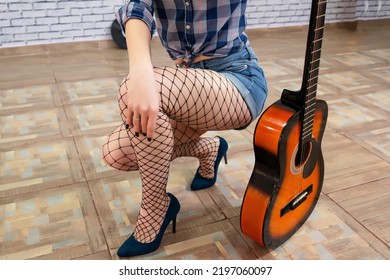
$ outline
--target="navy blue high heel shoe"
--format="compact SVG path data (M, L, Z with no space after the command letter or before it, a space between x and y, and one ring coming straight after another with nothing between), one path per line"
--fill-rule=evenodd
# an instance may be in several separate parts
M176 231L176 218L178 213L180 209L180 204L176 197L170 193L167 193L170 198L169 206L165 217L161 227L154 241L147 243L142 243L138 241L134 238L134 233L121 245L116 254L120 257L128 257L146 254L150 253L156 250L160 245L162 238L167 227L172 220L173 224L173 233L177 232Z
M220 145L218 149L217 157L214 166L214 177L210 179L205 178L201 176L199 172L199 167L192 182L190 187L192 191L199 190L200 190L208 188L214 185L216 181L217 177L218 168L222 158L223 156L225 160L225 164L227 164L227 159L226 154L228 149L228 145L225 139L221 137L217 136L220 140Z

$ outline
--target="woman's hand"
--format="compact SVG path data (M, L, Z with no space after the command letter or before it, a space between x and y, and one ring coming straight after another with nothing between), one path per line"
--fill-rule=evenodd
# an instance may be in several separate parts
M131 71L129 75L131 78L126 80L127 94L127 125L133 125L133 131L137 137L141 133L147 137L150 142L154 137L154 131L156 127L157 115L159 111L160 103L160 96L157 91L153 68L154 67L149 66L145 67L137 67Z

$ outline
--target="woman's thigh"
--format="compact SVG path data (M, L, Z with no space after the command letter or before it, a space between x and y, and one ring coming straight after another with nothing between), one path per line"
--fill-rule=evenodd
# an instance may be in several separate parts
M251 120L251 114L245 102L237 89L232 82L223 75L211 70L203 69L164 67L160 68L155 68L155 77L157 88L161 95L161 110L172 119L197 131L236 129L248 124Z

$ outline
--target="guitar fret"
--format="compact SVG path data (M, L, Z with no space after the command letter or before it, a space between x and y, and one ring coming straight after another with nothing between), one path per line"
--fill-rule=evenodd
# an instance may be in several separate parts
M312 55L318 53L320 50L321 52L321 49L317 49L312 51ZM316 57L316 59L317 59L317 58Z
M302 131L302 134L304 134L308 132L310 133L312 131L309 131L313 128L314 124L314 118L309 125L308 122L305 127Z
M313 114L308 116L305 119L304 117L303 123L303 127L302 131L306 130L304 129L307 128L309 126L310 126L311 123L314 122L314 116L313 118L315 110L313 110Z
M306 106L308 104L315 103L316 97L317 96L313 93L315 92L312 93L307 95L309 96L307 96L305 102Z
M314 30L315 34L316 36L317 34L318 33L322 33L324 31L325 27L326 26L321 26L319 27Z
M318 49L312 52L312 60L316 60L320 58L321 50L322 49Z
M311 89L313 86L317 84L318 76L319 75L314 75L309 81L308 79L307 85L307 89ZM312 92L311 90L310 92Z
M310 95L309 93L305 100L305 105L312 104L310 103L315 103L316 99L316 95L315 92L312 92Z
M316 105L316 103L312 103L312 104L306 106L306 109L310 108Z
M312 127L314 124L314 118L311 118L310 121L305 122L304 127L302 131L302 132L306 132L308 129L312 128Z
M304 119L304 126L306 127L310 125L310 123L314 123L314 114Z
M313 103L315 104L316 98L316 97L314 94L311 98L307 98L305 102L305 106L306 106Z
M317 80L318 76L316 76L314 77L309 79L308 81L309 85L313 80L315 82L311 85L313 85L317 83Z
M311 76L309 77L310 79L315 77L319 75L318 74L320 68L318 66L318 68L310 70L309 73ZM315 75L312 75L313 74Z
M322 45L323 40L322 42L322 40L317 40L313 45L313 49L321 49Z
M313 46L313 50L312 54L317 51L318 51L322 49L322 45L318 44L318 46L314 45Z
M309 121L305 123L305 129L304 127L302 131L303 133L311 129L314 124L314 118Z
M308 83L309 83L314 80L316 81L314 82L318 82L315 80L318 78L319 70L318 68L317 70L316 70L312 72L310 72L309 79L308 78Z
M318 70L315 76L314 74L312 78L311 76L313 75L310 75L309 79L310 78L307 83L308 86L311 87L316 84L317 84L318 80Z
M312 97L314 98L307 99L305 103L308 104L315 103L316 97Z
M323 16L319 16L321 17L317 17L318 21L316 25L316 29L321 27L323 26L325 21L325 17Z
M311 64L318 63L319 65L320 59L321 58L318 58L314 60L311 62Z
M310 91L312 92L307 92L307 96L306 100L310 100L315 99L316 93L315 95L315 91Z
M315 109L315 103L314 106L310 107L310 110L307 110L304 114L304 122L308 122L306 121L311 118L311 115L314 115L315 111L316 107Z
M304 120L304 127L305 127L309 126L311 122L314 122L314 117L313 119L314 114L314 112L311 116L307 116Z
M308 90L313 88L313 87L317 86L317 83L314 84L308 87Z
M315 42L313 42L313 49L320 49L322 45L323 41L322 39L320 40L316 38L313 38L317 41Z
M319 39L317 38L323 37L324 29L324 27L322 27L317 29L316 30L314 35L314 39Z
M314 96L315 98L317 87L317 82L314 83L310 85L309 83L308 87L308 91L307 89L306 93L308 95L306 99L309 99L309 97Z
M310 126L309 125L305 131L302 131L302 136L305 137L306 137L312 134L312 129L314 125L312 123Z
M310 68L311 68L310 72L314 72L314 71L319 69L320 65L320 60L318 59L316 60L312 63Z
M302 131L302 135L305 136L307 136L312 133L312 129L314 125L314 123L313 123L309 125L308 125L305 130Z
M320 63L316 63L316 64L311 66L311 68L309 72L310 75L312 75L310 78L313 78L313 75L312 74L317 75L319 71L320 67Z
M304 114L306 116L313 113L314 115L315 109L316 108L311 108L310 110L306 110Z
M320 42L324 41L323 40L323 38L320 38L313 41L314 44Z
M304 141L305 142L310 140L312 136L312 131L307 132L309 133L302 134L302 138Z
M315 97L313 98L309 101L306 101L305 103L305 107L308 107L304 109L305 111L305 115L307 111L312 108L311 104L315 104L314 105L316 104L316 99Z
M311 61L314 61L319 59L320 57L321 52L321 48L316 48L318 49L313 49L313 52L311 54Z
M308 131L304 133L302 133L302 139L307 140L309 140L310 139L312 135L312 131Z
M309 116L310 118L310 114L314 114L315 110L315 106L313 106L309 108L304 111L304 120L306 120Z

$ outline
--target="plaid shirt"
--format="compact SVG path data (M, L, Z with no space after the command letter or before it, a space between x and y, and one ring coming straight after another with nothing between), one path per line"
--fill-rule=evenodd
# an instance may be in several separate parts
M120 8L116 15L118 21L124 30L126 21L132 18L143 20L150 29L152 35L156 28L163 45L172 59L186 58L191 62L197 55L216 56L226 56L240 50L245 46L249 44L248 38L244 32L246 25L245 12L247 0L137 0L131 0Z

